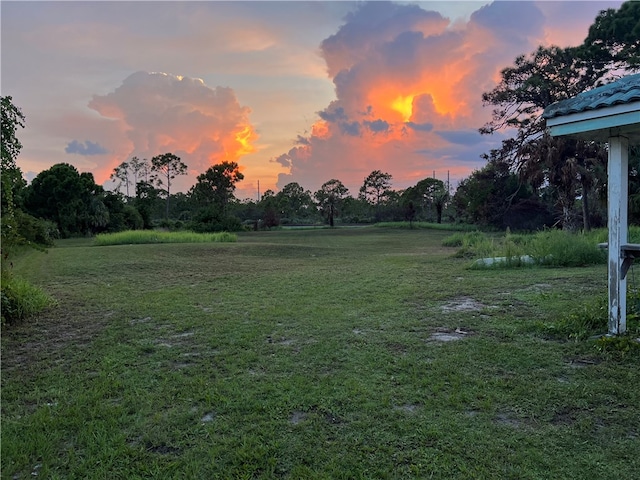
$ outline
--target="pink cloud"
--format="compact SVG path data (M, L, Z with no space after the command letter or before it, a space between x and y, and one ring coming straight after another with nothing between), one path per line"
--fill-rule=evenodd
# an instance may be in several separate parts
M112 92L105 95L94 95L88 106L103 117L114 120L126 137L120 139L120 153L126 150L126 155L114 156L96 172L97 181L102 182L107 178L115 166L131 157L148 158L167 152L175 153L188 165L190 173L188 177L176 181L176 185L183 188L194 183L194 177L203 172L210 166L221 161L237 161L244 155L254 150L253 143L257 137L249 120L250 109L240 105L232 89L225 87L208 87L202 80L162 73L137 72L126 78L121 85Z
M437 13L426 11L415 5L404 5L381 2L365 3L345 17L345 22L336 33L322 42L321 51L335 87L336 99L319 113L323 127L321 134L312 131L291 151L273 160L289 170L279 175L278 188L294 181L314 191L329 178L338 178L350 188L357 188L371 171L378 169L393 174L395 188L404 188L434 173L441 179L449 173L461 179L483 164L480 155L499 143L500 138L481 137L475 132L488 120L489 110L482 107L481 95L495 86L501 69L512 64L516 56L532 52L549 34L546 15L551 14L532 2L494 2L475 11L466 22L451 22ZM573 22L582 25L583 33L575 37L574 44L579 44L586 34L589 22Z

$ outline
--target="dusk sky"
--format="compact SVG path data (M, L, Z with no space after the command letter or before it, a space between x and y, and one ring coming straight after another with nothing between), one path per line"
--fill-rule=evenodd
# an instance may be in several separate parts
M472 1L408 2L145 2L1 2L1 94L11 96L27 117L26 128L17 132L24 147L17 162L28 180L55 163L66 162L94 175L97 183L113 188L108 176L118 164L133 157L146 158L169 151L181 157L189 168L189 176L176 179L175 190L186 191L209 166L226 160L238 162L245 176L236 193L237 198L257 198L258 188L278 190L292 181L313 192L329 179L339 178L355 197L365 177L375 169L392 174L393 189L403 189L432 174L445 181L449 170L453 185L484 164L479 155L500 144L501 136L480 136L476 131L489 119L490 107L482 108L481 94L495 87L501 69L511 65L517 55L530 53L539 45L579 46L600 9L619 8L621 1L507 2Z

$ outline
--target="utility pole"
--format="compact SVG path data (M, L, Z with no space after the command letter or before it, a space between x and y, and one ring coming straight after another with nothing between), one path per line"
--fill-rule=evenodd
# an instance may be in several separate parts
M258 190L257 195L258 193L257 198L258 202L260 202L261 197L260 196L260 182L258 179L257 183L258 187L257 188Z

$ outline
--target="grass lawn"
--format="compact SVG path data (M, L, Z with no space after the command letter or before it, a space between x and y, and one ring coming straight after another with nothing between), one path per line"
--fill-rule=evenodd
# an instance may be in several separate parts
M631 355L621 358L599 354L592 342L567 342L546 338L532 326L538 322L551 322L606 290L606 267L468 270L469 260L451 258L456 249L441 246L448 231L369 228L242 233L236 243L209 243L94 246L90 240L62 242L46 254L34 251L15 261L15 272L45 288L60 304L37 320L5 329L2 336L2 478L99 479L272 479L635 479L640 471L640 359Z

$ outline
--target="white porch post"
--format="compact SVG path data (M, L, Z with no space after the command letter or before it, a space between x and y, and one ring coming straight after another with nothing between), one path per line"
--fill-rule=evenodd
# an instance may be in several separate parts
M626 277L622 279L622 257L621 246L627 243L628 231L628 139L624 137L609 137L608 170L608 234L609 238L608 247L608 301L609 315L608 334L613 335L623 334L626 330Z

